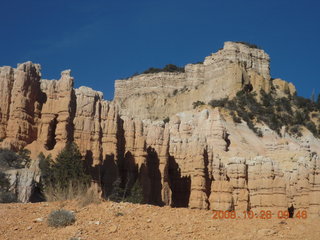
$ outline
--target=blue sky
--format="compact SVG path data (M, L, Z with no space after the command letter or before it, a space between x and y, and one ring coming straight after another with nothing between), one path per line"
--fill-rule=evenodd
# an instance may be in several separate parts
M127 77L136 72L140 72L150 67L162 67L166 64L171 63L182 66L188 63L202 61L206 56L222 47L224 41L247 41L261 46L271 57L271 77L279 77L295 84L299 95L310 97L313 90L318 94L320 90L320 56L320 0L270 0L266 1L250 0L183 0L130 0L93 0L89 1L79 0L29 0L2 0L0 7L0 66L7 65L14 66L18 63L30 60L41 64L43 79L59 79L61 70L72 69L72 74L75 78L75 87L85 85L104 92L105 99L113 99L114 80Z

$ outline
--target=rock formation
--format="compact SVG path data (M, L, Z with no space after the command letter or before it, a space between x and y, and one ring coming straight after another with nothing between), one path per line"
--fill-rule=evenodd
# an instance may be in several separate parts
M39 163L38 161L34 161L29 168L19 169L9 169L3 172L8 176L8 178L10 185L10 189L16 196L18 201L20 202L39 201L41 196L40 195L40 190L38 184L40 180L41 171L40 171L39 167Z
M40 109L40 96L41 98L40 89L40 65L27 62L26 63L18 65L17 69L13 69L5 67L0 70L1 74L1 85L4 89L1 89L1 99L4 100L3 105L3 110L1 107L1 115L2 131L1 133L4 140L2 145L7 148L19 149L27 144L32 142L37 139L36 130L34 127L39 119Z
M269 69L269 57L264 51L242 43L226 42L223 49L205 58L203 64L188 64L185 68L185 72L177 73L164 72L152 74L143 74L124 80L117 80L115 84L115 101L104 101L102 93L87 87L73 88L73 79L69 70L63 71L59 80L41 80L40 66L29 62L19 65L17 69L6 67L0 68L0 135L2 147L14 149L28 148L32 153L33 160L41 152L55 156L65 145L68 141L74 141L78 145L88 169L107 197L113 182L119 175L128 178L136 178L142 183L145 201L152 204L218 210L254 211L269 210L276 214L280 210L288 210L291 206L296 210L307 210L311 216L320 216L320 164L318 155L320 154L320 140L305 130L303 136L295 138L287 134L280 136L263 123L259 127L263 132L263 137L257 137L245 122L237 123L233 122L228 111L206 105L193 109L192 102L232 97L241 89L270 92L273 86L280 97L295 93L295 88L292 84L279 79L271 81ZM33 173L12 173L12 182L36 181ZM17 189L21 201L29 201L27 186Z
M121 115L128 115L143 119L149 118L154 119L162 119L178 112L192 109L192 103L196 101L202 101L207 102L213 99L218 99L226 97L233 96L246 85L251 86L258 92L262 89L269 93L271 87L269 67L270 58L263 50L250 47L244 44L230 42L226 42L223 49L205 58L204 62L200 64L189 64L185 66L185 72L181 73L176 73L162 72L154 74L143 74L123 80L115 80L115 96L114 100L119 107Z

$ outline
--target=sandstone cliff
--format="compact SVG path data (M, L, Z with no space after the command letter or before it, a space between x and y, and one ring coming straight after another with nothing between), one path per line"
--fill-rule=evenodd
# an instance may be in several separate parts
M269 93L271 85L269 67L270 58L263 50L250 47L244 44L231 42L225 42L224 48L206 58L202 64L186 64L184 73L173 73L163 72L155 74L143 74L132 77L126 80L115 80L115 96L114 101L119 107L121 114L143 119L149 118L154 119L162 119L178 112L192 109L192 102L199 101L207 102L213 99L217 99L233 96L246 85L252 86L254 90L258 92L262 89Z
M296 209L307 209L309 214L319 217L320 203L320 189L319 168L320 140L305 129L302 136L297 138L287 134L279 135L263 123L258 123L264 137L258 137L245 122L235 123L227 110L206 105L193 109L192 103L198 101L207 102L211 100L234 96L237 91L245 88L258 92L262 89L269 93L273 87L279 97L295 93L295 86L280 79L271 81L269 69L269 57L264 51L239 43L226 42L223 49L206 58L203 64L188 64L184 73L170 73L142 74L126 80L116 80L114 101L104 101L102 93L87 87L73 88L73 79L69 70L63 71L59 80L41 80L40 66L29 62L19 65L17 69L6 67L0 68L0 98L3 104L0 109L0 134L2 147L14 149L25 148L31 150L33 159L41 152L55 156L65 145L68 141L74 141L79 147L88 168L96 181L103 188L103 194L107 195L118 174L137 177L143 186L145 201L152 204L218 210L270 210L274 212L287 209L292 206ZM27 202L29 197L25 196L20 199ZM13 183L15 178L16 174L11 174ZM32 173L27 179L35 179Z

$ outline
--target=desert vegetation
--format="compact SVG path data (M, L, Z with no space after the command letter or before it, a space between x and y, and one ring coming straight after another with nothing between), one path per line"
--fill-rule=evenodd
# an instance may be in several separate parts
M180 67L173 64L166 64L163 68L159 68L151 67L143 71L142 73L136 72L132 75L129 78L132 77L142 74L150 74L164 72L170 72L174 73L174 72L178 73L182 73L186 71L185 70L184 67ZM125 78L125 79L129 79L127 78Z
M56 157L55 161L52 160L50 155L46 157L42 152L39 156L40 163L39 164L41 171L41 180L42 190L47 201L61 200L72 199L84 195L89 188L91 180L91 177L87 174L85 172L83 164L82 157L78 148L75 143L69 143Z
M199 106L205 105L206 104L202 101L195 101L197 102L193 102L193 104L192 104L194 109L198 107Z
M80 205L83 206L93 203L99 203L101 200L100 195L91 183L91 177L85 172L81 155L77 146L73 143L69 143L58 155L54 162L50 156L45 156L42 152L39 156L40 161L39 165L41 170L41 188L45 198L48 201L64 200L73 199L78 199ZM122 201L136 203L142 203L143 199L142 188L138 180L130 178L125 182L121 181L120 176L113 184L112 191L108 198L110 201L120 202Z
M316 102L299 96L292 96L277 98L274 96L272 92L268 94L262 90L260 91L260 100L255 92L243 91L239 91L234 98L230 100L226 98L218 100L211 100L208 104L214 107L222 107L228 109L235 123L240 123L242 120L246 122L249 128L261 137L262 133L260 129L255 126L255 123L263 122L280 135L282 126L285 126L288 133L292 135L301 136L302 126L306 127L316 137L320 135L320 127L315 125L311 118L312 113L320 111L320 99Z
M162 68L157 68L151 67L148 69L142 72L144 74L154 73L163 72L183 72L185 71L184 67L179 67L173 64L168 64L166 65Z
M108 197L108 201L109 200L116 202L124 202L139 203L143 203L143 190L141 185L138 179L135 180L129 179L127 181L123 182L119 176L113 184L111 193Z
M49 214L48 219L48 224L50 227L54 227L56 228L68 226L73 224L76 220L74 213L70 211L62 209L57 209L59 210L54 210Z
M68 143L64 149L58 155L54 161L50 155L46 156L42 153L39 154L40 181L37 186L39 187L40 191L43 196L43 200L50 201L57 201L74 199L78 200L79 205L84 206L93 203L101 203L101 195L91 180L91 176L86 173L83 160L77 145L73 143ZM29 166L31 160L29 156L29 152L24 150L18 153L5 149L0 149L0 203L17 202L16 195L10 191L10 181L4 170L24 168ZM120 202L143 203L143 196L142 187L139 181L134 178L129 178L124 183L120 177L113 183L112 191L108 199L113 201ZM164 120L169 122L169 119Z
M19 150L18 152L15 152L11 150L7 149L0 149L0 167L4 169L15 168L23 168L30 165L31 160L29 154L30 156L30 151L26 149Z
M166 123L170 122L170 119L171 118L167 117L163 119L163 122Z
M262 48L258 46L258 45L247 42L242 41L238 41L235 43L240 43L245 45L249 47L249 48L253 48L260 49Z
M15 195L11 192L10 191L10 184L8 178L4 172L0 172L0 203L5 203L16 202L17 200Z
M30 157L30 153L28 150L24 149L21 150L17 152L17 153L11 150L7 149L0 149L0 203L5 203L16 202L17 198L15 194L11 191L10 183L8 175L6 173L7 170L14 169L21 169L29 166L31 161Z

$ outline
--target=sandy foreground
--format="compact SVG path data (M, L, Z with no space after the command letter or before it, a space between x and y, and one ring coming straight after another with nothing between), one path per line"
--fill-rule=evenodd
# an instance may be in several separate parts
M28 239L63 239L68 240L72 237L77 237L82 240L113 239L126 239L137 240L148 239L152 240L163 239L195 239L199 240L212 239L227 239L229 240L244 239L320 239L320 219L290 219L284 220L274 217L268 220L260 219L212 219L212 211L197 210L182 208L159 207L148 205L141 205L126 203L121 203L105 202L98 204L92 204L81 208L76 202L51 202L49 203L9 204L0 204L0 240ZM52 228L47 225L47 217L51 211L60 208L74 211L77 219L74 225L61 228Z

